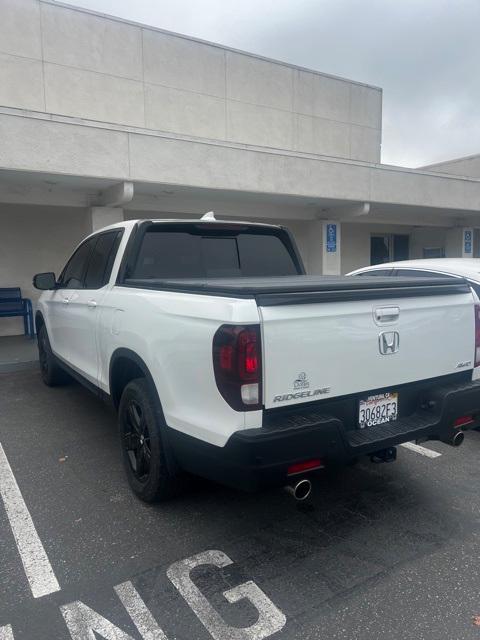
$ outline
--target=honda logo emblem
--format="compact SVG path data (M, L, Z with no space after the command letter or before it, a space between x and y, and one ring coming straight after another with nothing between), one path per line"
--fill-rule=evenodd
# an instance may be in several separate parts
M388 355L393 354L398 352L399 348L399 342L400 340L399 333L395 331L391 332L383 332L379 334L379 350L382 355Z

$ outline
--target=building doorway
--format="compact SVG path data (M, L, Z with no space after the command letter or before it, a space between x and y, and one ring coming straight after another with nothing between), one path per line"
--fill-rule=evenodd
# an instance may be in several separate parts
M409 236L404 234L377 234L371 236L370 251L370 265L380 264L392 261L397 261L409 259Z

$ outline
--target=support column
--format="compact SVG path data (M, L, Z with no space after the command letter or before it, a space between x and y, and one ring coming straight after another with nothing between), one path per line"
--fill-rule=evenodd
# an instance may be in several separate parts
M91 227L93 232L107 226L124 220L123 208L113 207L90 207L91 223Z
M473 258L474 254L474 248L473 243L474 235L474 231L472 227L457 227L452 229L448 230L447 234L446 253L446 257L452 257Z
M97 197L92 201L90 210L91 218L92 232L104 227L124 220L123 206L131 202L134 196L134 187L133 183L128 181L119 183L113 185L99 193Z

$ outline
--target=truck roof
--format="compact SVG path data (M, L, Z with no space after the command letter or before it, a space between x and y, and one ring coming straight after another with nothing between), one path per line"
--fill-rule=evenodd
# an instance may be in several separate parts
M214 220L203 220L200 218L183 219L175 218L162 219L150 218L143 218L123 221L106 226L97 230L91 234L117 228L130 228L139 223L150 222L156 224L172 223L177 224L213 225L218 224L236 226L246 226L267 227L279 229L281 225L248 221L216 219Z

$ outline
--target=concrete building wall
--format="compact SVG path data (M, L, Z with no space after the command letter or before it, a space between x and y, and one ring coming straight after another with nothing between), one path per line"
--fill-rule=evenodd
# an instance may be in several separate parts
M380 89L336 78L184 37L79 10L59 6L46 0L1 0L0 5L0 106L23 109L220 140L375 162L380 160L382 94Z
M451 246L447 241L447 236L448 230L445 228L420 228L412 230L410 237L410 259L420 259L424 258L424 250L442 248L445 250L445 257L459 257L454 255L456 249L460 250L460 243L458 242L455 247Z
M468 178L480 179L480 154L467 157L454 159L440 163L429 165L423 168L429 171L435 172ZM446 233L445 237L446 257L460 257L462 254L461 248L462 244L462 229L457 227L450 229ZM480 230L478 227L473 229L473 257L480 257ZM474 227L479 223L475 220L472 224Z
M41 293L32 287L32 278L35 273L53 270L58 275L76 244L90 232L88 214L86 210L74 208L10 205L0 204L0 287L20 286L24 296L32 299L34 304ZM23 333L23 318L0 318L0 335L14 335Z
M28 112L2 113L0 108L0 169L65 174L141 182L250 192L327 198L352 201L390 203L433 208L477 211L480 200L480 180L438 174L384 165L360 163L347 159L335 159L256 147L249 148L233 143L180 139L172 134L160 134L146 130L132 131L124 128L72 120L65 121L63 117Z
M343 274L370 264L370 240L371 230L369 225L359 224L347 224L342 224L342 241L341 270Z
M454 175L477 178L480 178L480 155L476 155L468 157L462 158L431 165L424 167L430 171Z
M312 259L311 250L309 254L310 243L318 241L318 253L321 254L321 237L311 233L312 231L311 227L312 223L308 221L283 220L281 224L288 228L293 236L304 263L305 269L309 272L309 267Z
M445 243L446 249L446 257L462 257L463 232L463 228L457 227L453 227L455 228L448 229L446 233L446 239Z
M424 249L443 249L447 258L461 257L461 239L462 229L453 229L445 227L415 227L398 224L391 225L343 223L342 228L342 242L341 269L342 273L347 273L353 270L370 265L370 239L372 235L394 234L409 235L409 259L424 259ZM478 246L480 246L480 239L478 243L475 255L478 255Z
M410 252L411 250L413 230L411 226L399 225L395 224L389 225L382 224L348 223L342 223L342 230L341 274L345 274L356 269L370 265L371 235L385 235L404 234L410 236Z

